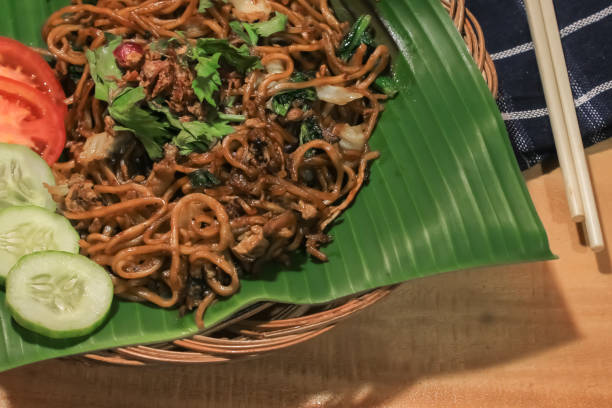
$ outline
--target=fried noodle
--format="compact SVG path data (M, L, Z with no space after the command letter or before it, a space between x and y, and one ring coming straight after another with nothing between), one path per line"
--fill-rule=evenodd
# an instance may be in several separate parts
M350 24L338 21L325 0L268 0L271 10L288 15L286 30L267 37L250 51L266 66L277 65L275 70L256 69L243 75L236 72L224 72L220 98L235 97L232 113L247 119L208 151L182 156L173 145L166 145L163 159L152 163L135 139L125 139L117 150L103 158L83 157L86 141L104 132L119 140L105 102L96 99L85 51L105 45L105 33L111 33L147 47L152 40L171 37L190 45L199 37L227 39L235 46L243 41L230 30L230 21L240 19L247 21L253 16L242 16L231 3L217 2L204 12L198 12L198 0L100 0L94 5L78 0L52 14L43 28L43 37L56 60L55 71L66 84L75 67L83 69L69 87L69 103L67 158L53 167L58 186L69 187L63 192L51 190L65 216L73 221L81 236L81 252L111 271L115 294L129 300L150 302L164 308L178 307L183 313L194 309L197 324L202 328L204 311L216 299L230 296L240 289L240 276L256 273L266 261L289 263L289 253L302 248L319 261L328 261L320 247L331 240L325 231L352 202L368 178L368 164L379 156L367 146L386 97L371 90L370 85L389 65L389 51L383 44L368 53L363 43L348 61L340 59L335 53ZM318 99L306 110L293 106L284 118L267 109L270 98L286 90L340 86L355 99L339 105ZM186 121L202 117L201 105L182 105L171 87L160 85L160 77L147 85L140 66L131 67L119 81L145 83L150 98L163 96L177 116ZM300 122L313 117L322 129L323 137L300 145L298 137ZM210 171L221 183L207 189L192 185L188 175L199 169ZM343 145L342 132L358 126L366 137L361 145ZM314 71L314 77L302 83L288 80L297 71Z

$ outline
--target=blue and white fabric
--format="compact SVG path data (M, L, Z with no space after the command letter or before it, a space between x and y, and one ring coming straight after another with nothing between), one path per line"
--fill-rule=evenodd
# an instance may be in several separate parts
M520 168L525 169L555 154L554 143L530 33L524 4L522 0L493 1L489 0L469 0L466 5L473 12L483 28L487 47L494 61L500 80L499 107L506 124ZM612 0L555 0L554 2L580 125L585 146L589 146L612 136Z

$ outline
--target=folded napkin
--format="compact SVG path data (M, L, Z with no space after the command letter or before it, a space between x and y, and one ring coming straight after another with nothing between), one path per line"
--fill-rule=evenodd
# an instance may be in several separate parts
M498 71L500 88L498 105L505 121L518 162L523 170L555 154L554 143L524 5L522 0L497 1L483 0L469 0L466 5L474 14L483 28L487 47ZM610 0L554 0L555 6L579 121L585 146L589 146L612 136L612 5Z

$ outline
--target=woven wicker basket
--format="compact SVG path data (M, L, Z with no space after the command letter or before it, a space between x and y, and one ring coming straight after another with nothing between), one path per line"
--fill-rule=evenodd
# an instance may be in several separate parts
M332 329L337 322L377 302L389 294L397 286L391 286L374 290L365 294L361 294L337 300L324 305L303 306L269 303L258 304L241 312L236 316L208 331L190 338L157 345L126 347L80 356L86 359L115 364L136 366L157 363L202 363L221 362L254 356L262 353L280 349L305 341ZM458 30L462 35L472 56L483 75L493 95L497 95L497 75L492 61L486 50L482 31L473 14L466 9L464 0L441 0Z

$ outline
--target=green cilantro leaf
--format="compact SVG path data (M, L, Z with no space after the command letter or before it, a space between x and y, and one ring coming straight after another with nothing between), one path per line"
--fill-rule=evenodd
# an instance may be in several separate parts
M110 98L110 92L116 90L118 86L116 81L122 77L122 73L117 65L116 60L113 53L117 47L121 44L122 40L121 36L107 35L107 44L94 50L86 50L86 57L89 64L90 74L95 84L95 98L101 100L109 102Z
M160 121L152 113L147 111L140 107L140 103L145 99L145 93L143 87L131 88L126 88L113 100L108 109L111 116L115 121L121 125L114 128L117 130L130 130L141 141L151 159L157 159L162 156L163 146L172 136L166 123Z
M232 46L226 39L204 38L199 38L192 52L195 59L202 57L209 57L218 53L221 53L221 60L225 63L233 67L242 73L245 73L250 70L260 68L261 65L259 57L250 55L248 47L245 45L239 48Z
M221 53L216 53L210 57L201 56L197 58L196 73L196 77L192 83L192 87L200 102L204 100L216 108L217 104L213 97L214 93L221 87L221 78L218 69L220 68L219 59L221 57Z
M285 14L279 13L277 12L274 17L267 21L251 24L238 21L234 21L230 22L230 26L235 33L247 44L251 46L256 46L260 37L268 37L273 34L285 30L288 18Z
M203 13L207 11L205 10L213 6L213 4L212 0L200 0L199 2L198 11L199 13Z
M209 188L220 185L221 181L211 172L205 169L198 169L188 175L190 182L193 187L200 188Z
M274 17L268 20L257 23L252 24L253 29L259 36L264 37L268 37L273 34L284 31L285 30L288 19L287 15L280 13L276 12Z
M253 28L251 24L245 23L238 21L231 21L229 24L231 29L247 44L253 46L257 44L259 37Z
M187 122L182 123L183 129L171 142L179 148L179 152L183 155L188 155L195 152L204 152L210 149L214 143L221 139L225 136L235 132L234 128L228 124L228 122L217 118L208 122L199 121Z

